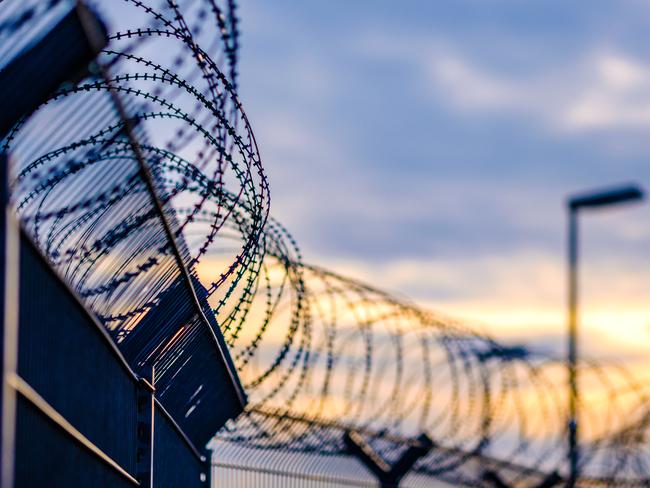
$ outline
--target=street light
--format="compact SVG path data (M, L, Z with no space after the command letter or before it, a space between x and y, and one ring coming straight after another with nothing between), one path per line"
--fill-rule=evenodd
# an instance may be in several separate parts
M582 209L610 206L643 200L644 194L640 187L635 184L576 195L569 198L567 202L569 214L568 256L569 264L568 309L568 358L569 400L568 439L568 453L570 473L567 487L573 488L578 478L578 463L579 459L578 440L578 420L577 409L578 393L576 363L577 355L576 345L577 333L577 303L578 299L577 286L578 242L578 212Z

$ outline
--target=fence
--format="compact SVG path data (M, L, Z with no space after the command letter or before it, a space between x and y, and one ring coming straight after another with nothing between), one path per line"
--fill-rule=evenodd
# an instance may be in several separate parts
M11 164L3 156L2 201L3 333L2 488L41 486L99 486L198 487L210 484L205 444L224 422L241 411L246 400L224 340L210 315L203 291L189 265L188 250L179 233L174 210L150 161L145 161L146 133L134 122L131 105L115 90L107 67L87 64L107 42L102 23L83 5L65 1L0 4L5 20L0 29L5 48L12 36L21 41L21 50L4 49L0 58L0 137Z
M3 339L3 486L30 485L64 486L93 483L98 486L204 486L208 476L202 448L226 420L242 413L246 400L235 362L256 404L219 438L254 450L235 459L219 458L212 468L217 483L227 486L290 484L324 486L374 486L374 476L386 486L431 486L439 476L455 485L475 486L486 481L548 487L559 482L565 419L553 373L559 365L520 347L505 347L464 327L355 281L301 262L297 246L281 224L268 218L268 188L256 143L234 88L237 39L233 0L228 0L226 17L212 0L167 2L163 14L141 1L123 2L149 19L137 29L128 26L108 34L88 10L64 0L0 0L0 131L2 150L11 153L15 174L1 185L3 206L10 180L13 208L22 225L20 270L16 267L13 216L3 212L3 302L5 333ZM647 473L642 455L626 455L640 442L627 432L647 426L647 415L631 426L610 423L611 413L603 420L612 435L594 448L588 462L608 460L612 476L627 467L645 484ZM206 16L215 14L231 81L201 47ZM223 253L227 258L200 283L197 268ZM531 390L541 413L531 420L521 393ZM634 387L642 407L647 403L644 391ZM403 428L419 439L401 437ZM435 446L425 433L447 445ZM503 451L505 461L488 456Z
M79 486L93 479L93 486L144 486L150 469L146 449L153 451L153 487L208 486L209 471L206 459L184 434L160 404L154 402L153 393L148 385L132 371L103 328L54 272L27 237L22 234L20 250L20 316L17 372L12 383L17 393L16 447L15 454L15 486Z

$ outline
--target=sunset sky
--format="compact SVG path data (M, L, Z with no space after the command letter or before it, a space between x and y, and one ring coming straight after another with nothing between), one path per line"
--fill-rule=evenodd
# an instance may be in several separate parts
M529 341L541 350L562 352L564 337L565 273L565 197L570 193L633 180L650 189L650 46L648 39L650 4L639 0L581 2L500 0L315 2L241 0L240 95L256 135L272 188L272 213L294 233L308 262L327 266L415 300L430 307L475 321L503 338ZM638 206L605 211L583 217L583 345L594 355L637 357L646 355L650 342L650 202Z

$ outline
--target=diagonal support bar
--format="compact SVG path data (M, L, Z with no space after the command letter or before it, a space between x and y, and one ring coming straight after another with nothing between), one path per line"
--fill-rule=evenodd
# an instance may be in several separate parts
M343 440L348 452L355 457L381 481L387 478L391 468L372 447L363 439L361 435L354 431L347 431L344 435Z
M346 431L343 438L344 443L348 452L354 456L368 469L376 476L379 481L382 488L397 487L402 479L412 468L419 459L427 455L430 450L434 447L433 441L425 434L420 435L417 440L417 444L411 445L396 462L391 465L385 461L359 433L354 431Z

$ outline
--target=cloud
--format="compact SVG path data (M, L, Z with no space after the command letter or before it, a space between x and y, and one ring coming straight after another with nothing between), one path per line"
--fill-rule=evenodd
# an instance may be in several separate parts
M462 109L470 111L523 109L521 102L527 97L522 97L523 93L520 83L488 72L476 66L472 65L469 61L454 53L440 50L431 57L428 74L437 88L441 89L447 100Z
M578 129L634 127L646 127L650 125L650 67L640 62L621 56L606 54L595 57L589 71L593 73L593 77L579 93L575 100L564 111L565 124Z
M553 254L522 250L512 253L484 256L479 255L458 260L414 259L396 259L370 265L363 261L318 259L340 272L379 286L389 286L392 291L398 290L428 308L468 321L476 327L513 342L524 342L538 345L546 352L563 353L566 322L566 272L564 260ZM604 261L600 259L584 262L581 287L581 339L586 353L604 357L624 355L633 358L646 353L650 343L650 309L648 305L647 284L650 280L650 272L631 257L618 256Z
M546 69L523 77L482 67L467 58L448 50L437 49L430 57L427 72L438 94L453 106L467 112L488 112L492 114L519 115L542 123L552 129L562 132L647 128L650 124L650 66L640 61L618 53L598 52L576 60L569 65Z
M559 56L555 59L528 63L526 67L507 60L485 62L475 51L479 48L473 46L472 53L465 47L425 35L403 33L387 35L382 33L365 32L359 39L358 50L372 59L411 64L428 85L429 95L437 104L441 102L454 109L471 115L483 113L493 116L514 116L527 119L558 132L575 132L645 128L650 127L650 64L627 54L623 50L591 46L587 51L567 56Z
M495 33L490 15L478 26L475 15L460 16L458 25L412 10L409 19L386 18L379 7L375 21L362 23L351 14L351 24L326 24L318 11L287 4L265 9L251 3L242 59L242 92L272 184L272 212L293 232L309 261L337 266L346 258L355 275L436 305L452 306L462 315L473 311L488 322L511 323L514 329L533 314L537 323L563 323L564 194L630 179L647 182L645 131L650 123L646 115L650 104L650 71L629 43L594 32L579 32L581 24L564 23L565 35L558 35L555 14L532 30L516 21ZM647 263L648 214L626 209L623 214L603 215L585 222L585 233L593 226L597 232L585 237L586 251L605 259L614 254L634 254L637 267ZM616 269L602 279L618 282Z

